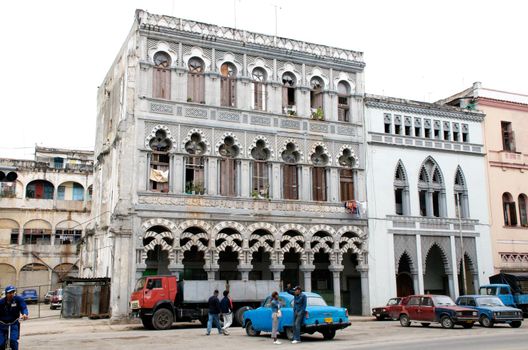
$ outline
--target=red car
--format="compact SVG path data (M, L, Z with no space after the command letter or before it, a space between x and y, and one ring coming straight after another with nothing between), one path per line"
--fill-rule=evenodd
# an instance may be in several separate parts
M395 297L390 299L385 306L373 308L372 310L372 314L378 321L386 319L395 320L399 318L402 308L402 303L403 305L406 298L399 297Z
M440 323L443 328L452 328L456 325L460 325L465 328L472 328L474 323L478 321L478 311L471 309L458 306L454 303L450 297L442 295L414 295L408 297L409 299L402 309L399 318L401 326L406 327L410 326L411 322L420 322L425 328L432 323Z

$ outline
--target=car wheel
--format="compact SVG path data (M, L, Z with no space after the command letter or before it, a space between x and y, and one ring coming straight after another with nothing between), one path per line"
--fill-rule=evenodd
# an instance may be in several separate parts
M518 328L522 325L522 321L512 321L510 324L511 327L514 328Z
M480 325L483 325L481 326L489 328L493 327L494 324L493 321L489 320L491 319L485 315L482 315L479 320Z
M420 324L424 327L429 327L430 325L430 323L424 322L423 322Z
M454 323L449 316L445 315L441 317L441 326L444 328L454 328Z
M293 341L294 335L293 328L291 327L285 327L285 332L287 339L291 341L292 339Z
M473 321L472 323L464 323L462 324L463 328L468 329L472 328L474 325Z
M251 321L248 320L246 324L246 334L249 336L256 336L260 335L261 332L254 329L254 328Z
M53 306L50 306L50 308L51 310L55 310L57 308Z
M331 340L335 337L336 333L336 330L332 329L324 331L322 333L325 340Z
M381 316L375 316L376 318L376 320L381 321L383 320L383 317Z
M144 316L140 318L145 329L152 330L154 329L154 327L152 323L152 317L150 316Z
M170 329L173 323L173 315L171 311L167 309L163 308L160 309L159 309L153 314L152 318L152 322L154 329L159 330L163 330Z
M411 323L408 315L404 314L402 314L399 319L400 321L401 326L405 327L409 327Z
M243 323L243 315L246 311L254 309L253 308L249 306L245 306L240 308L234 313L234 320L240 325L244 324Z

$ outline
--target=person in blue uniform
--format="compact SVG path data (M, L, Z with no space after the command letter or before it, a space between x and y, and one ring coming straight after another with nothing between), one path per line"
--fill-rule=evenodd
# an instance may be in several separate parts
M28 309L26 303L22 297L15 295L16 287L12 285L8 285L5 289L5 297L0 300L0 321L6 324L0 323L0 348L4 348L7 339L8 327L11 327L10 338L10 345L13 350L18 350L18 341L20 332L20 325L18 319L21 318L25 320L28 319ZM14 323L11 325L4 325Z

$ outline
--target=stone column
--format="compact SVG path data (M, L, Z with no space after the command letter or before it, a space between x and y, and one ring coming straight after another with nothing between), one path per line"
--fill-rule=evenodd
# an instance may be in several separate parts
M343 265L330 265L329 267L329 271L331 271L333 275L333 284L334 302L334 306L339 307L341 306L341 289L340 285L341 279L341 272L343 271L344 267Z
M424 276L422 260L421 241L421 237L418 233L416 236L416 247L417 259L416 264L418 276L418 289L414 291L417 294L424 294Z
M301 174L302 174L300 182L298 185L299 195L299 199L304 201L308 201L311 200L311 192L312 186L310 186L311 182L311 167L307 165L302 165L301 168Z
M479 294L479 287L480 289L479 278L478 271L476 270L472 270L471 273L472 273L474 289L474 294Z
M418 275L419 277L418 271L413 269L411 272L413 283L414 294L418 294L420 293L419 280Z
M184 161L183 155L179 155L175 154L173 157L173 173L170 175L172 180L173 186L172 190L173 192L178 194L182 193L184 189L184 185L183 181L184 177L184 171L183 167Z
M208 162L208 175L207 177L208 183L206 187L206 190L209 195L217 195L218 191L217 188L218 170L217 172L218 165L217 158L210 158Z
M340 180L339 175L339 169L335 168L331 168L329 172L330 176L327 180L327 185L329 189L328 200L330 202L340 202L339 187Z
M315 270L315 266L312 264L302 264L299 269L303 272L304 276L304 287L303 289L307 292L311 292L312 288L311 289L312 284L311 273Z
M241 160L241 184L240 182L241 187L240 196L243 197L248 198L250 195L250 188L251 188L249 172L250 163L249 160Z
M281 167L280 163L273 163L272 166L272 176L271 180L272 184L271 189L272 187L272 193L270 194L272 199L280 199L281 197L281 186L282 188L281 179Z
M433 190L427 190L426 195L426 214L428 217L432 217L434 213L433 208Z
M210 250L205 252L205 259L204 270L206 271L208 278L209 281L213 281L216 279L215 276L216 273L219 269L218 260L218 253L214 251Z
M448 277L448 281L449 295L452 299L456 299L456 295L459 293L456 293L455 288L455 278L456 268L455 270L451 269L446 269L446 273Z
M273 280L277 282L279 282L281 279L281 273L285 268L286 267L282 264L278 264L272 263L270 267L270 270L273 274Z
M362 315L368 315L370 314L369 303L369 298L368 269L368 265L361 262L360 263L356 268L357 271L360 272L361 283L362 299Z

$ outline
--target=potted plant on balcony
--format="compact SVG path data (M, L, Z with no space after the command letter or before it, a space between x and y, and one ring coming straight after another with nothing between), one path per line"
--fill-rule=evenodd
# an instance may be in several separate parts
M192 182L187 182L185 188L185 193L188 194L193 194L194 190L194 186Z
M203 195L205 193L205 189L202 183L198 183L194 185L194 193L196 194Z
M317 109L313 110L311 115L312 119L317 120L324 120L324 113L321 107L317 107Z

